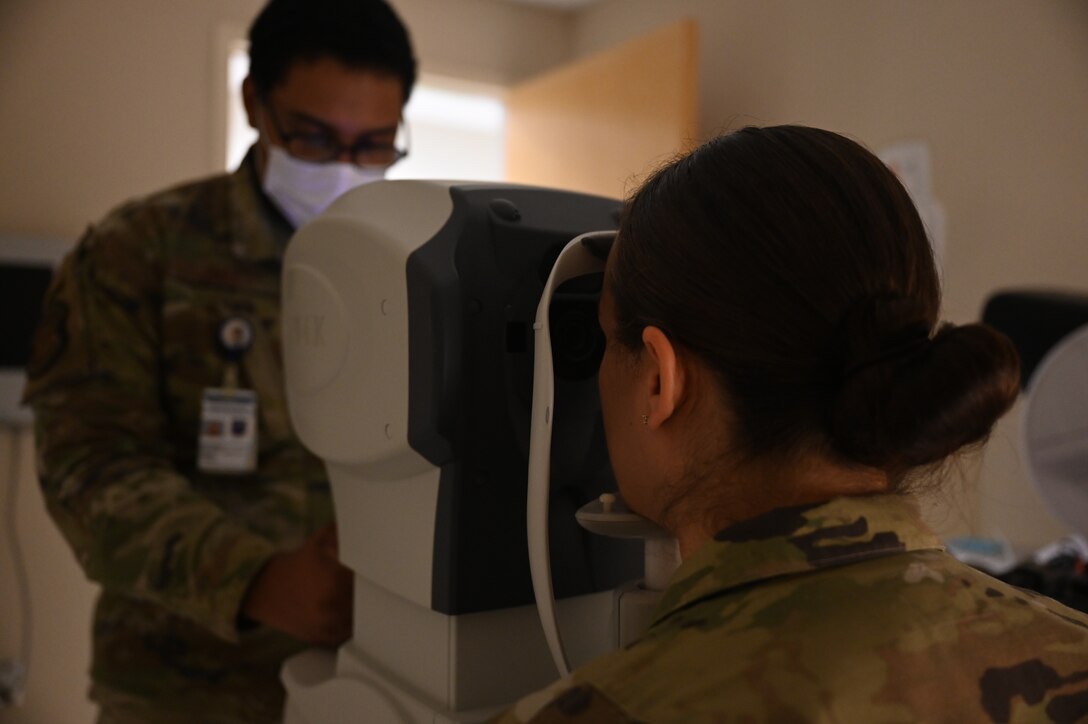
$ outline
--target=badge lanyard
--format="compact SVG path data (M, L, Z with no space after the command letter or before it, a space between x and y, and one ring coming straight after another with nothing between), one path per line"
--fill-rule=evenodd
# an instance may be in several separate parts
M252 324L244 317L229 317L220 324L217 339L219 349L226 363L221 387L204 389L202 398L197 467L202 472L225 474L242 474L254 472L257 466L257 395L255 390L238 388L240 362L251 347L255 336Z

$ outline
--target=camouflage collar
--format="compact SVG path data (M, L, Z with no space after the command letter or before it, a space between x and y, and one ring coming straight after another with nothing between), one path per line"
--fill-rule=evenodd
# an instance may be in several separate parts
M753 519L735 524L721 531L712 542L695 551L677 570L663 596L654 617L656 623L682 607L732 588L766 579L851 563L913 550L942 548L938 538L922 523L914 500L900 496L882 495L837 498L824 503L777 509Z
M236 258L252 261L278 260L282 258L287 242L294 230L261 189L256 167L256 147L253 146L239 166L229 177L231 204L231 209L225 220L228 236L232 241L232 252Z

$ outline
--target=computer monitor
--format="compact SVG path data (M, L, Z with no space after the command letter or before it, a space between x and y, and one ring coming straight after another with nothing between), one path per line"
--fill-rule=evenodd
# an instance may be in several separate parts
M71 244L66 241L22 235L0 233L0 337L3 341L0 345L0 424L12 426L27 426L31 420L30 410L19 403L26 380L25 369L30 357L32 338L39 321L43 299L55 269Z

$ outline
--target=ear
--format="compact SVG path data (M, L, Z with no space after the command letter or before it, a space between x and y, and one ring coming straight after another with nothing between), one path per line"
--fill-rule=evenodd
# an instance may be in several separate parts
M242 98L246 113L248 122L251 127L260 132L257 115L259 110L259 101L256 89L251 77L247 76L242 83Z
M649 386L648 394L649 406L647 425L655 430L672 417L682 401L687 383L685 370L678 357L676 348L664 333L658 327L648 326L643 330L642 339L645 349L646 376L643 381Z

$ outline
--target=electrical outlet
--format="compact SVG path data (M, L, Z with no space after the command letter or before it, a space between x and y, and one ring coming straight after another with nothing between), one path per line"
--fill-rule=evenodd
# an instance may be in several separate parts
M1 659L0 664L0 708L4 708L20 706L23 702L25 685L26 669L25 665L21 662L9 659Z

